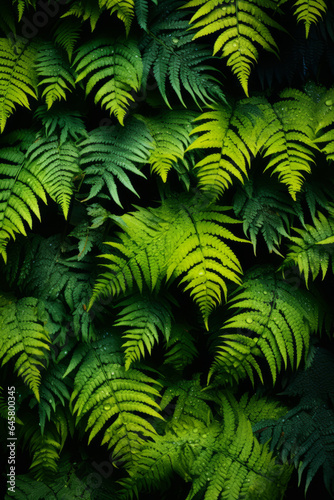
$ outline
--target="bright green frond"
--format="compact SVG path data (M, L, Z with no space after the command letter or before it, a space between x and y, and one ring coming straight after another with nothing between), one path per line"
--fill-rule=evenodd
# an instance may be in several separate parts
M201 188L213 193L217 196L223 193L228 186L237 178L242 182L248 174L248 170L252 156L256 154L256 128L253 121L259 113L256 100L243 100L231 105L211 105L212 110L205 112L195 120L203 122L190 133L197 136L194 142L187 149L206 149L206 156L196 164L197 174Z
M48 110L56 100L57 101L66 100L66 92L75 86L75 76L64 56L64 53L57 46L50 42L44 42L42 46L39 48L36 60L36 70L39 77L39 85L42 89L41 97L44 97Z
M85 175L84 186L90 185L90 191L85 202L98 195L105 186L109 192L109 196L117 205L122 206L118 193L117 183L123 186L138 196L132 184L130 175L145 176L136 165L147 163L152 145L152 137L143 122L136 119L129 119L126 127L101 127L90 132L88 138L80 143L80 165Z
M49 196L60 205L64 214L65 218L67 218L69 208L73 191L72 180L74 176L80 172L79 163L79 152L77 147L74 142L70 141L61 144L57 135L47 137L39 136L27 151L27 168L40 182Z
M238 310L231 318L227 320L222 328L227 332L220 335L223 343L220 347L209 376L217 370L229 382L247 377L254 383L254 371L263 381L261 357L269 366L274 384L282 366L286 369L288 365L298 368L303 356L308 354L310 335L318 329L318 305L313 296L304 290L298 289L276 275L269 266L256 268L248 272L244 279L243 284L230 301L230 309Z
M125 354L125 368L128 370L132 363L140 359L146 355L146 350L150 355L154 345L159 342L159 332L168 342L171 330L172 316L170 304L167 300L162 297L157 298L151 295L135 294L117 304L122 309L118 316L115 326L123 327L124 331L123 336L124 342L122 346Z
M319 273L322 272L322 280L325 277L331 262L332 266L332 270L334 273L334 249L333 245L334 241L334 219L325 217L322 213L318 212L318 218L314 217L314 226L306 225L304 229L293 228L300 235L291 237L292 244L289 245L289 251L283 264L283 267L293 262L298 266L300 273L303 273L307 288L310 274L312 274L312 280L315 280Z
M191 0L182 7L185 8L196 8L196 12L189 21L196 32L194 39L208 35L218 36L215 41L213 49L214 54L221 52L221 57L226 57L228 65L239 80L246 95L248 95L248 82L252 66L258 59L258 52L256 45L277 55L278 49L269 28L283 29L265 12L264 8L273 11L278 9L277 2L270 0L264 2L260 0L250 0L226 1L222 2L206 0Z
M103 255L108 271L101 275L96 285L91 304L99 297L111 294L115 295L132 289L135 284L141 291L144 284L151 290L158 289L163 278L168 280L182 277L181 283L186 283L185 290L190 290L190 294L200 308L206 327L210 312L221 300L222 291L226 298L227 291L226 280L240 283L241 266L236 256L224 240L245 241L235 236L223 226L239 222L224 214L228 208L215 205L209 205L206 199L199 196L192 197L184 195L176 200L170 199L164 201L161 207L153 209L140 208L135 212L126 214L118 220L124 232L119 234L118 241L108 243L112 253Z
M141 55L137 44L132 40L105 38L98 38L84 44L78 49L76 57L73 64L78 75L75 83L85 80L86 95L93 91L94 93L94 102L98 103L116 117L122 125L130 105L134 98L132 94L140 89L143 69Z
M38 199L40 199L46 203L46 194L42 181L39 176L25 160L25 150L27 146L24 140L33 140L34 135L27 131L15 133L3 139L4 147L0 149L0 172L1 176L0 185L0 252L6 262L7 259L6 246L10 238L14 238L18 232L26 236L25 223L32 227L32 214L36 215L40 220L40 215Z
M36 0L12 0L13 5L16 5L18 13L18 19L21 20L21 19L26 7L32 6L35 7L36 5Z
M24 43L16 41L14 45L9 38L0 38L0 131L3 132L8 118L12 115L16 108L16 105L23 106L29 109L29 97L37 98L37 80L34 65L36 54L35 46L31 43Z
M134 10L135 0L99 0L99 8L105 8L110 11L110 15L116 13L118 18L123 22L125 27L126 32L127 36L129 33L133 17L134 17Z
M68 11L61 17L65 18L69 16L73 16L84 21L89 20L92 33L95 29L98 21L100 17L104 10L104 8L101 8L97 0L75 0L69 7Z
M168 173L175 163L184 158L185 151L191 142L190 135L192 127L191 121L197 116L194 112L188 111L166 111L157 117L145 118L141 116L136 116L145 123L153 139L152 150L147 161L151 164L151 171L157 173L162 179L166 183Z
M139 451L145 438L153 438L156 432L146 416L162 418L158 413L159 407L155 400L159 394L156 388L157 384L154 380L143 373L131 368L126 370L123 364L123 353L119 341L108 335L106 339L101 339L87 347L74 381L74 388L71 398L71 404L78 423L84 416L88 417L86 429L89 433L89 442L101 431L103 436L102 444L108 444L108 448L113 448L114 459L119 459L133 466L139 459L140 455Z
M315 103L315 132L316 134L314 142L318 145L319 149L326 155L327 160L334 160L334 107L333 109L334 101L334 89L332 88L327 91L323 88L314 86L315 87L310 94Z
M41 369L43 368L50 342L49 336L44 327L45 319L45 313L43 305L38 299L31 297L27 297L17 300L12 297L2 295L0 298L0 321L1 325L0 348L0 357L2 365L12 360L16 362L14 368L17 373L31 389L39 401L39 388L41 381Z
M294 5L294 13L297 18L297 21L300 22L300 21L304 22L305 27L306 39L308 36L311 25L318 22L319 18L322 18L322 14L326 12L327 8L326 2L323 0L297 0Z

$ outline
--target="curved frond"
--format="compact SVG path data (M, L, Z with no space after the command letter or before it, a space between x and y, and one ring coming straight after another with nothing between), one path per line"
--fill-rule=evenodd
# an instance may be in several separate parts
M114 325L125 328L123 336L124 342L122 346L125 356L125 368L128 370L132 363L140 359L145 356L146 350L150 355L154 345L159 342L159 332L168 342L171 330L172 315L170 305L168 301L162 297L159 298L149 295L134 294L119 303L118 306L122 308Z
M54 43L64 49L67 53L69 61L73 60L72 59L73 52L80 37L82 26L78 20L70 18L71 19L62 19L56 27L54 34Z
M12 115L15 110L17 105L23 106L29 109L29 97L37 98L37 79L34 66L34 62L36 55L36 49L32 43L25 43L17 41L13 45L9 38L1 38L0 43L0 132L3 132L8 118Z
M151 151L148 160L151 166L151 171L157 173L162 179L165 183L169 171L176 162L183 159L187 147L191 143L190 132L192 127L191 122L196 116L195 112L187 111L167 111L156 117L148 118L137 115L137 118L143 121L146 125L153 139Z
M206 0L190 0L182 8L197 8L190 21L193 28L197 31L193 38L196 39L203 36L210 35L218 36L215 41L213 49L214 54L221 52L221 57L227 57L227 64L236 75L246 95L248 95L248 82L252 66L258 59L257 44L262 48L277 55L278 49L269 28L283 29L267 14L266 10L278 11L277 1L269 0L265 2L261 0L248 0L226 1L222 2Z
M86 428L89 433L89 443L101 430L103 435L102 444L108 444L108 448L113 448L113 454L115 458L133 465L139 458L138 452L144 439L151 438L156 434L152 425L145 416L163 418L158 414L159 406L154 399L159 395L156 388L157 384L154 380L138 370L131 368L126 370L123 364L123 354L118 341L109 335L106 339L101 339L87 347L74 381L74 388L71 398L71 406L76 417L77 424L83 417L88 417Z
M14 368L17 373L32 390L37 400L40 401L39 388L41 381L41 370L44 366L47 352L50 348L50 340L47 332L44 327L45 315L43 304L33 297L27 297L17 300L12 297L2 295L0 298L0 311L1 333L0 342L0 357L3 365L13 359L15 362Z
M190 294L199 306L206 326L210 312L221 300L222 290L225 297L227 293L226 279L240 284L241 267L238 259L224 240L247 241L233 235L224 225L239 222L224 214L228 208L215 205L208 205L207 201L200 196L194 197L184 195L177 200L171 199L164 201L161 207L153 209L140 208L135 212L126 214L120 218L119 224L125 232L119 234L119 241L109 242L111 253L101 256L106 260L105 266L108 270L98 279L90 305L100 296L115 295L132 289L135 284L141 291L144 283L151 290L158 289L163 278L174 279L182 276L181 282L186 284L185 290L190 290Z
M40 97L44 97L48 110L56 100L57 101L66 100L66 92L75 86L75 76L64 56L63 52L57 46L50 42L43 42L43 45L39 48L36 60L36 70L40 80L38 85L42 87L43 91Z
M318 212L318 218L314 217L314 226L309 225L305 225L305 229L294 228L294 231L300 236L293 236L289 238L292 242L289 246L289 251L283 263L283 267L293 262L298 266L300 273L303 273L307 288L310 274L312 274L312 280L315 280L321 270L323 280L327 272L331 261L332 261L332 269L334 273L334 219L325 217L322 213Z
M294 13L297 18L298 22L302 21L305 26L306 39L308 37L310 28L312 24L316 23L322 16L326 12L327 8L326 2L323 0L297 0L294 4Z
M107 38L96 38L91 41L84 43L78 50L73 64L78 75L76 82L85 81L86 96L94 90L94 102L98 103L116 117L122 125L130 105L131 101L135 101L132 94L140 89L143 69L141 55L137 44L132 40L115 40Z
M98 195L105 186L109 192L110 197L117 205L122 206L118 193L118 189L117 184L120 184L138 196L132 183L129 173L146 178L136 165L147 163L152 145L152 138L149 132L145 126L141 121L134 119L130 119L124 128L119 126L113 127L101 127L90 132L88 138L80 143L80 165L85 175L84 186L88 185L91 186L90 191L85 202Z
M166 345L166 350L164 364L170 364L177 370L181 371L193 361L198 355L198 351L195 345L195 338L191 335L189 326L181 324L174 324L172 327L170 337Z
M124 24L126 32L126 35L128 35L130 30L131 24L134 16L134 12L135 0L99 0L99 7L104 8L109 11L111 16L115 12L117 16Z
M310 335L318 329L318 312L317 303L313 296L304 290L297 289L283 280L278 278L270 266L254 268L247 273L242 285L230 301L230 309L237 309L236 313L226 321L222 329L227 332L220 335L223 343L220 347L209 376L217 370L221 373L227 382L236 381L248 376L254 385L254 372L263 380L260 358L263 358L269 366L274 384L283 364L286 370L288 363L293 367L298 367L304 355L308 352Z

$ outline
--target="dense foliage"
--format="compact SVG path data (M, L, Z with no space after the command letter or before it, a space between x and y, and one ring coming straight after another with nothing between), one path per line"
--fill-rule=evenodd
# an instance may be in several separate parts
M330 0L18 0L1 0L0 39L0 250L2 256L0 308L0 418L2 487L9 499L74 499L279 500L292 494L334 496L334 376L332 299L334 292L334 86L334 2ZM16 397L15 487L8 490L8 387Z

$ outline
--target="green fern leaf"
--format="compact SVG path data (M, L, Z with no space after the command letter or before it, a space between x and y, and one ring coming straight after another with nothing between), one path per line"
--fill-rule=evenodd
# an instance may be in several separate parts
M12 0L12 4L14 5L17 4L18 16L18 20L20 21L26 8L26 7L33 6L35 9L36 5L36 0Z
M62 17L65 18L69 16L73 16L84 21L89 20L92 33L95 29L98 21L100 17L104 10L104 8L101 8L97 0L75 0L70 6L68 10L64 13Z
M126 35L128 36L134 15L134 4L135 4L134 0L99 0L99 8L105 8L110 11L110 15L116 13L118 18L123 22L126 30Z
M307 493L308 487L318 471L322 469L324 481L330 495L334 493L334 414L333 409L334 395L332 382L334 375L334 366L332 354L321 348L317 348L311 366L305 371L300 371L282 394L286 397L290 397L295 402L297 397L300 401L292 407L287 413L276 420L272 419L261 421L254 426L255 431L260 433L261 442L266 442L271 438L271 448L280 451L280 457L283 462L291 461L298 469L299 485L305 471L306 475L305 493Z
M59 23L55 30L54 35L54 42L63 49L67 52L69 61L71 61L74 49L80 37L82 26L78 20L74 19L62 19Z
M308 37L310 28L312 24L317 23L318 19L322 17L322 14L326 12L327 8L326 2L323 0L297 0L294 5L294 13L297 18L297 21L300 22L300 21L304 22L305 28L306 38Z
M311 95L315 103L314 111L315 111L315 135L314 143L318 145L319 149L326 155L326 159L330 161L334 159L334 135L333 131L334 115L334 111L333 107L334 103L334 90L333 88L327 91L324 89L316 86Z
M307 356L310 335L318 329L318 306L314 297L304 290L297 289L283 280L278 278L270 267L266 266L253 269L247 273L241 288L230 301L230 308L241 310L226 321L222 329L228 331L221 336L223 344L210 371L209 378L217 369L225 378L225 382L236 381L248 376L254 385L254 371L263 383L261 366L257 358L264 358L270 369L274 384L277 377L277 373L281 371L283 363L286 370L288 364L298 367L302 359L303 352Z
M332 269L334 273L334 257L333 246L334 240L333 236L334 230L334 219L325 217L322 213L318 212L318 218L314 218L314 226L309 225L305 225L305 229L294 228L295 232L299 233L299 237L290 237L292 243L289 247L289 252L284 260L283 267L287 266L292 262L298 265L299 271L304 274L306 284L307 288L310 274L312 274L312 279L315 280L321 270L323 280L326 275L331 259L332 261Z
M124 300L118 304L122 309L118 316L120 318L115 322L115 326L120 326L126 328L123 335L124 342L123 347L125 355L125 369L128 370L133 362L140 359L145 356L146 350L150 355L154 344L159 343L159 331L168 342L171 329L172 315L169 302L162 297L156 298L149 295L145 295L135 294Z
M90 191L85 201L97 196L104 187L108 189L111 199L120 206L122 206L118 193L116 181L138 196L133 186L128 174L134 174L145 178L145 175L137 168L136 164L143 164L147 163L152 145L152 138L144 124L138 120L132 119L127 122L127 127L101 127L90 132L88 138L80 143L80 165L85 175L84 186L87 184L91 186Z
M221 291L226 296L227 290L226 279L240 284L241 266L236 256L224 241L225 239L243 242L247 241L233 235L224 225L239 222L224 214L228 208L210 204L200 196L191 197L184 195L177 200L171 199L164 201L161 207L154 209L139 208L136 212L126 214L120 218L119 223L125 231L119 234L119 241L106 243L112 248L112 253L103 255L106 260L105 266L108 270L98 279L90 305L100 296L114 295L131 290L135 283L141 292L144 283L151 290L158 290L163 278L169 280L183 276L181 283L186 283L185 290L190 290L190 294L199 306L206 326L210 312L221 300Z
M143 54L143 88L146 89L147 82L149 75L152 71L160 92L167 105L171 108L167 88L168 80L182 105L186 107L183 94L185 90L190 95L197 105L211 103L217 100L225 101L224 95L221 89L219 80L209 73L218 72L214 68L208 65L208 61L213 59L210 50L205 46L192 42L192 36L188 31L188 21L184 18L187 13L171 10L170 2L162 2L156 14L160 14L157 21L153 24L150 30L141 43Z
M239 80L244 92L248 97L248 82L252 66L258 59L258 51L254 43L278 56L278 48L268 28L283 29L266 12L263 8L269 9L275 12L278 8L277 3L271 0L264 2L260 0L253 0L247 1L241 0L237 1L211 2L207 0L190 0L182 8L198 8L190 21L193 28L197 30L194 39L204 36L219 33L214 45L213 50L214 55L222 50L222 57L227 57L227 63Z
M0 340L0 357L2 360L2 365L15 358L15 362L14 369L34 393L35 397L39 402L39 388L41 381L41 375L40 371L46 358L47 351L49 350L50 339L43 325L45 318L45 313L43 310L43 304L33 297L28 297L17 300L12 297L2 295L0 298L0 314L1 330L2 334Z
M278 465L266 445L260 445L253 435L250 422L240 410L235 414L227 397L222 397L223 415L223 423L213 422L210 426L191 418L175 425L163 435L154 436L154 442L147 442L135 467L131 471L131 477L120 481L124 488L122 492L126 498L133 498L133 493L154 488L161 491L162 483L170 480L174 472L186 481L193 481L186 499L201 498L209 500L246 498L250 500L260 499L280 499L285 491L292 469Z
M28 97L32 97L37 98L37 82L36 73L34 67L34 62L36 55L36 50L34 45L30 43L26 44L18 41L13 45L8 38L0 38L0 65L1 69L0 80L0 132L4 130L7 120L14 111L17 105L23 106L29 109L30 107Z
M47 137L39 136L27 151L27 169L33 173L38 179L49 196L60 205L64 214L65 218L67 218L69 208L73 191L72 182L73 177L80 172L79 163L79 151L75 144L71 141L61 144L57 135Z
M155 434L155 430L149 421L138 413L153 417L162 418L158 413L159 407L154 398L159 395L155 381L141 372L131 368L127 371L123 365L123 355L118 341L110 336L86 347L86 353L75 378L74 389L71 398L71 406L78 422L85 416L88 416L86 431L90 430L89 437L89 443L99 431L103 430L103 437L102 444L107 443L109 448L113 447L113 457L131 464L136 463L139 458L138 452L143 438L152 438Z
M32 214L36 215L40 220L40 214L38 202L38 198L47 203L45 190L39 177L25 161L25 153L27 145L25 141L33 140L34 135L28 131L22 132L17 132L3 139L3 147L0 151L0 171L2 178L0 182L1 193L0 196L0 252L5 262L7 259L6 248L9 238L14 238L18 232L26 236L25 222L32 228Z
M243 100L230 106L216 105L208 106L212 109L203 113L194 121L203 121L190 134L198 136L186 150L201 149L210 150L208 154L195 165L201 189L211 192L217 196L223 193L226 188L233 182L233 176L243 182L245 175L247 178L247 170L250 166L251 157L257 153L256 136L256 129L254 125L253 114L258 115L257 100Z
M59 101L63 99L66 100L66 91L75 86L75 79L74 74L66 60L61 50L56 46L50 42L45 42L39 50L36 60L36 71L40 78L39 86L42 86L43 90L41 97L44 97L48 110L54 102Z
M170 337L166 345L166 350L164 364L170 364L177 370L182 371L187 366L191 364L194 359L198 356L198 352L195 346L195 340L189 331L190 327L185 325L177 324L173 324Z
M145 118L137 114L137 118L143 121L146 125L153 139L152 150L147 161L151 164L151 171L156 173L162 178L163 182L167 182L167 176L169 171L176 162L184 158L185 151L190 142L191 121L197 115L190 111L167 111L157 117L151 118Z
M44 128L44 133L45 137L49 138L54 135L58 135L59 139L60 145L64 144L68 140L78 141L80 139L88 137L82 116L78 111L71 111L60 106L54 105L51 110L44 106L38 107L35 113L35 117L40 120Z
M281 184L275 184L272 180L269 184L267 179L255 179L246 182L244 186L237 191L234 200L233 206L236 216L243 220L243 228L245 235L250 237L256 256L256 247L259 236L261 233L270 253L274 252L280 255L279 249L282 237L288 237L288 232L294 215L298 214L300 221L303 215L300 205L296 203L292 206L287 193L281 190Z
M148 24L147 26L148 21L149 5L149 0L136 0L134 3L135 12L138 23L140 27L146 31L148 30ZM156 5L158 4L158 0L150 0Z
M114 40L106 38L98 38L84 44L78 49L76 57L73 64L78 75L76 83L85 80L86 94L87 95L94 90L95 93L94 102L98 103L116 117L122 125L131 101L135 101L131 93L138 91L141 85L142 73L143 69L141 56L137 44L132 40Z

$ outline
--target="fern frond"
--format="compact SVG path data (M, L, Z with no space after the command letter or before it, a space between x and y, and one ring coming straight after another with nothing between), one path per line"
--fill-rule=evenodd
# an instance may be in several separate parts
M182 8L197 8L190 22L197 31L193 39L208 35L218 35L213 48L213 55L222 51L221 57L227 57L227 64L236 75L246 95L248 96L248 82L252 66L258 59L258 52L255 43L273 54L278 55L278 48L271 33L270 28L283 29L267 13L264 8L274 12L278 10L277 2L270 0L265 2L261 0L213 2L206 0L190 0Z
M135 284L141 291L144 283L151 290L158 290L162 279L170 280L183 276L181 283L186 283L185 290L190 290L190 294L199 306L206 326L210 312L221 300L221 293L227 294L226 279L240 284L241 267L238 258L223 240L246 241L233 235L224 225L239 222L224 214L228 208L209 204L206 199L199 196L192 197L185 195L176 199L167 199L159 208L147 209L140 208L135 212L123 215L118 221L125 232L119 234L119 241L106 243L112 248L112 253L103 255L106 260L105 266L108 270L98 279L90 305L100 296L114 295L131 290Z
M27 151L27 169L35 175L43 186L48 195L60 205L66 219L67 217L73 191L72 180L74 176L80 172L79 163L79 152L77 147L71 140L61 144L57 135L46 137L40 135Z
M38 202L38 198L47 203L46 194L41 180L37 174L25 160L25 156L26 148L25 139L31 140L33 136L28 131L21 133L15 133L7 137L3 148L0 149L0 172L1 176L0 185L0 252L5 262L7 261L6 246L10 238L14 238L18 232L26 236L25 223L32 227L32 214L36 215L40 220L40 212Z
M164 364L170 364L177 370L181 371L193 361L198 356L198 352L195 346L195 340L189 331L190 327L186 325L178 324L174 324L172 327L170 337L166 345L166 350Z
M330 161L334 159L334 135L333 131L334 117L334 89L332 88L326 91L326 89L320 87L316 87L311 94L315 103L315 134L314 143L318 145L319 149L326 155L326 159Z
M127 37L128 36L134 15L134 11L135 1L133 0L99 0L99 7L110 11L110 15L116 13L118 18L124 23Z
M25 43L18 41L13 45L8 38L0 38L0 65L1 69L0 76L0 132L3 132L8 118L13 114L17 105L23 106L30 109L29 101L29 97L37 98L37 79L34 67L34 62L36 55L36 49L33 43Z
M243 394L238 403L238 407L244 412L247 417L252 423L254 425L261 421L271 419L275 420L284 416L288 412L288 408L280 403L279 401L271 399L264 397L259 397L257 394L251 395L248 393Z
M116 181L138 196L128 174L134 174L145 178L145 176L135 164L143 164L147 163L152 145L152 138L144 124L140 120L132 119L127 122L127 127L101 127L90 132L88 138L80 143L80 165L85 175L84 186L87 185L91 186L90 191L85 201L89 200L99 194L104 187L108 189L111 199L120 206L122 206L118 193Z
M146 125L153 139L152 149L149 156L148 161L151 166L151 171L156 173L162 178L163 182L167 181L168 172L177 161L184 158L185 151L190 142L191 121L196 117L196 114L190 111L169 111L161 113L158 117L146 118L137 115L137 118L142 120Z
M210 105L210 109L194 120L203 122L192 130L191 135L196 134L196 138L188 148L187 151L195 149L204 149L209 152L195 166L199 180L199 184L202 189L209 191L218 196L233 182L233 176L242 182L247 173L252 156L256 154L256 127L254 127L254 119L259 113L256 100L243 100L230 105Z
M193 481L186 499L201 498L208 500L246 498L250 500L260 499L280 499L285 491L291 472L290 468L277 465L266 444L261 446L253 435L250 422L240 410L235 414L228 399L223 399L223 423L213 422L210 426L192 419L175 425L162 436L155 436L153 442L147 442L135 467L131 472L131 477L121 481L125 498L131 498L141 490L161 489L163 482L170 481L174 472L186 481Z
M125 40L119 39L115 40L108 38L97 38L80 46L78 50L73 64L78 75L76 83L85 80L86 96L94 90L95 95L94 102L98 103L116 117L123 126L125 116L129 108L130 102L135 100L132 94L140 89L143 69L141 55L139 49L135 41L129 39Z
M300 237L294 236L290 237L292 243L289 247L289 251L283 263L283 267L289 265L292 261L298 266L300 273L303 273L306 285L308 287L310 272L312 275L312 280L315 280L321 270L323 280L326 274L332 259L332 269L334 273L334 250L333 246L334 240L334 219L325 217L322 213L318 212L318 217L314 219L314 226L309 225L305 225L305 229L293 228Z
M50 350L50 340L47 332L44 327L45 315L43 304L33 297L27 297L17 300L13 297L2 295L0 298L0 311L1 333L0 342L0 359L2 359L2 365L10 361L15 359L14 369L17 373L30 388L38 401L40 400L39 389L41 381L41 370L44 366L43 362L47 359L47 351Z
M158 13L161 14L141 43L144 69L143 76L143 88L146 89L148 76L152 71L160 92L167 105L171 108L169 93L166 87L169 83L182 105L186 107L183 94L187 91L198 106L211 103L219 100L223 102L225 99L218 79L208 72L217 73L216 69L208 65L209 59L213 60L210 50L205 46L192 42L192 35L187 31L189 27L188 22L185 18L186 13L172 10L169 2L163 2L159 7Z
M19 22L21 20L23 15L26 8L26 7L33 6L35 9L36 5L36 0L12 0L12 4L14 5L17 4L18 18Z
M159 342L159 331L167 342L170 336L172 317L170 303L162 297L157 298L153 296L149 295L134 294L122 301L117 305L123 308L118 316L115 326L125 327L123 338L125 341L122 346L124 350L125 358L125 369L128 370L133 362L140 359L145 356L146 350L150 355L154 345Z
M71 62L74 49L80 37L82 26L78 20L70 18L71 19L62 19L59 23L55 30L54 35L54 42L63 49L67 52L69 61Z
M293 216L297 214L302 221L302 211L300 206L296 203L292 205L287 193L280 189L280 184L275 184L272 180L270 185L266 179L260 180L251 179L238 189L234 198L233 206L236 216L243 220L243 229L246 236L249 236L254 248L254 253L256 256L256 247L259 236L261 233L270 253L274 252L280 255L279 249L282 236L287 237Z
M323 0L297 0L294 4L294 14L297 18L297 21L300 22L300 21L304 22L306 38L308 38L310 28L312 24L317 23L318 19L326 12L327 8L326 2Z
M301 191L305 173L310 173L311 165L314 161L314 151L317 147L314 141L314 104L310 97L304 93L294 89L286 89L280 95L280 100L272 105L264 101L259 107L263 114L262 125L258 119L258 130L257 147L264 157L269 157L269 163L264 170L272 169L272 173L278 174L279 181L287 185L290 194L295 202L297 192Z
M39 49L36 61L36 70L40 80L38 85L42 87L43 91L40 97L44 97L48 110L56 100L57 101L66 100L66 92L75 86L75 76L64 56L61 50L51 42L43 42L43 46Z
M88 419L86 429L89 433L89 442L103 429L103 435L102 444L108 443L108 448L113 447L113 457L131 464L136 463L139 458L138 454L143 438L151 438L156 434L152 425L142 414L154 417L161 418L158 412L159 407L154 398L159 396L155 381L141 372L131 368L127 371L123 364L123 355L118 339L108 337L86 347L86 352L75 377L74 388L71 398L71 406L78 422L86 415Z
M137 0L134 3L134 7L137 20L138 23L140 27L146 31L148 31L148 17L150 0ZM155 5L158 5L158 0L151 0Z
M332 354L321 348L317 348L312 364L307 370L298 372L294 379L282 394L289 397L294 401L299 397L299 402L292 407L285 415L275 420L271 419L260 422L254 426L255 431L260 433L261 443L271 439L271 449L280 450L280 456L283 462L291 461L298 470L299 484L304 473L306 474L305 493L317 472L322 469L325 485L332 496L334 492L334 414L333 410L334 394L333 390L334 364Z
M44 105L39 107L38 107L35 113L35 117L40 120L44 128L44 133L45 137L49 138L54 135L58 135L59 139L60 145L64 144L68 140L78 141L80 139L88 137L84 123L83 118L79 112L66 109L61 106L54 105L50 110Z
M254 268L246 274L242 287L238 290L230 301L230 309L236 309L241 310L225 322L222 329L228 331L221 336L223 343L219 349L216 359L210 371L209 378L217 369L222 373L226 381L239 380L248 376L254 385L254 371L263 383L261 366L257 358L263 358L269 366L274 384L283 364L286 370L288 363L293 367L298 367L302 359L302 354L307 355L310 335L318 329L318 310L317 303L313 296L304 290L297 289L275 275L270 266Z
M62 16L63 19L69 16L73 16L78 19L84 21L89 20L92 33L95 29L98 21L100 17L104 10L105 9L101 8L97 0L75 0L69 7L69 8Z

